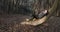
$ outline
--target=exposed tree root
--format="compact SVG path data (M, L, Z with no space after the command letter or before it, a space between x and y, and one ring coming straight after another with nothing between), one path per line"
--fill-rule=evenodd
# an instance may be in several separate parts
M54 13L52 12L55 12L58 4L58 0L55 0L54 5L53 3L52 8L50 8L48 12L49 12L49 14L41 19L35 19L32 21L26 21L20 23L22 24L32 25L35 26L41 24L48 20L51 15Z
M46 16L41 19L36 19L32 21L27 21L29 22L25 21L20 24L24 24L33 25L35 26L43 23L43 21L44 23L47 17Z

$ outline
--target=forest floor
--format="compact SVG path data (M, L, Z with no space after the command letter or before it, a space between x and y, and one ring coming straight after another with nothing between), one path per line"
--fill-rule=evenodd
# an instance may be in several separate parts
M50 18L47 22L43 23L44 24L48 23L47 24L47 26L41 24L41 25L36 26L26 25L21 25L20 23L26 19L27 18L29 18L29 16L17 14L12 14L8 15L4 14L5 15L0 15L0 32L60 32L60 17L53 16L51 17Z

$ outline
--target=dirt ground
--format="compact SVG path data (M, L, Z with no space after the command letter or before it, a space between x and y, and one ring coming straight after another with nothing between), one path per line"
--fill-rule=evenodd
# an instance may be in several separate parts
M60 32L60 17L56 17L54 16L50 17L50 19L48 21L40 25L36 26L26 25L21 25L20 23L26 19L24 18L29 18L29 16L17 14L8 15L4 14L6 15L0 15L0 32ZM42 25L45 24L47 23L47 27L46 25Z

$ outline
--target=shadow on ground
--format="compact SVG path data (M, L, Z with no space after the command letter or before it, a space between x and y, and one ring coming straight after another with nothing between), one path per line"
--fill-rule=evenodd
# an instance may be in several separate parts
M12 15L0 15L0 32L60 32L60 17L55 17L55 16L50 17L50 19L47 22L44 22L48 24L48 26L45 26L41 24L41 25L38 25L38 26L31 26L31 25L22 25L19 23L25 20L25 18L29 18L29 16L26 16L26 15L14 14L14 15L12 14ZM44 23L43 24L44 24Z

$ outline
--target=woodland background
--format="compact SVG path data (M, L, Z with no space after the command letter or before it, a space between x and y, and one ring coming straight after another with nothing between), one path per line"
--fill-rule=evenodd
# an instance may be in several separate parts
M25 20L25 18L31 18L29 16L33 12L31 10L32 8L30 6L28 6L21 2L25 2L25 0L0 0L0 32L60 32L60 0L59 0L58 6L56 10L56 12L53 13L53 15L51 15L50 19L44 23L42 24L37 26L31 26L31 25L22 25L19 23ZM59 16L56 15L58 10L58 11ZM53 1L51 0L51 3L53 3L54 0ZM34 2L34 0L30 0ZM43 24L46 24L46 26L44 25ZM36 0L36 1L39 1L39 0ZM26 10L26 9L29 9L29 10ZM31 4L32 2L30 3ZM26 3L29 4L29 3ZM29 1L27 0L27 1ZM45 1L43 0L43 1ZM38 4L39 5L39 4ZM51 4L52 5L52 4ZM24 5L24 6L23 6ZM30 11L29 10L30 10ZM47 23L47 24L46 23Z

